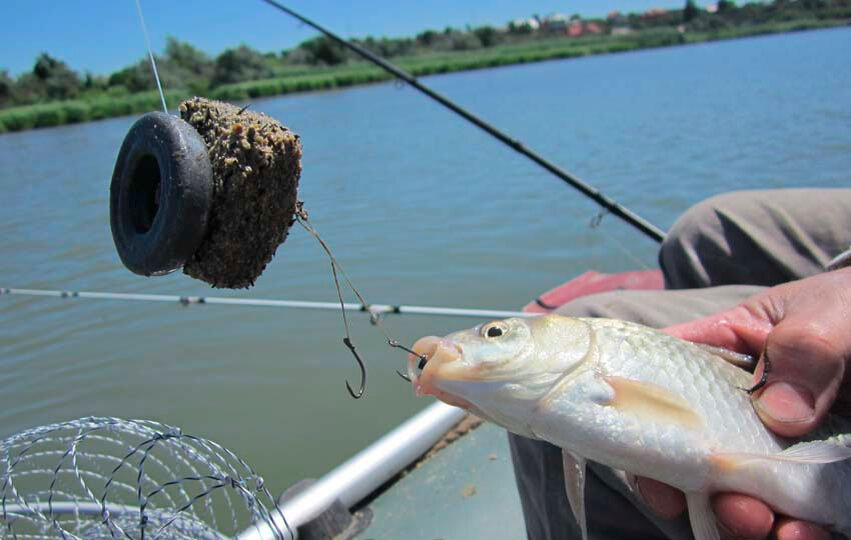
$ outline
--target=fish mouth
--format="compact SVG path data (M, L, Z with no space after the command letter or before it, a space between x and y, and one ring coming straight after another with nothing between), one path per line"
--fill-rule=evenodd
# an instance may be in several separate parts
M408 374L416 394L421 395L430 394L451 405L468 408L470 403L457 396L453 395L438 388L437 383L442 379L456 379L464 367L461 361L464 357L463 350L459 344L450 339L433 336L427 336L418 340L412 347L413 354L408 354Z

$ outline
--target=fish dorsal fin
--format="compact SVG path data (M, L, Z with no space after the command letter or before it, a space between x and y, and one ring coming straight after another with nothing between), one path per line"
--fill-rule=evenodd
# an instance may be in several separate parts
M584 492L586 468L586 460L583 458L565 449L562 449L562 457L564 473L565 488L569 504L581 531L582 536L582 540L588 540L587 527L584 498Z
M718 357L735 366L750 372L755 370L758 360L750 355L736 352L723 348L700 343L695 343L698 347L711 354Z
M604 377L605 382L614 390L614 396L608 404L623 412L632 414L644 420L655 422L676 424L688 429L700 429L704 423L691 406L681 397L664 388L647 382L637 381L621 377Z
M851 459L851 448L827 441L809 441L795 444L781 452L774 454L736 453L722 453L716 454L724 463L740 465L750 461L763 460L805 464L826 464Z
M714 514L711 509L709 496L705 493L686 493L686 499L690 523L695 540L720 540L720 535L715 520Z

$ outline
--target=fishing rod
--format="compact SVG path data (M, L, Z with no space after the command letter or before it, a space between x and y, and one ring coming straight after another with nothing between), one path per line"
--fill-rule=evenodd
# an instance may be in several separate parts
M420 82L414 77L385 59L358 45L342 38L333 32L308 18L274 0L261 0L271 6L286 13L320 32L329 38L375 64L460 116L542 167L599 204L607 211L625 221L656 242L661 243L665 237L665 232L647 220L605 195L598 189L584 182L576 177L522 144L519 140L513 138Z
M196 305L217 305L311 309L341 311L341 304L337 302L324 302L270 299L218 297L110 292L74 291L66 290L9 288L0 287L0 296L7 295L50 297L68 299L85 299L139 301L174 303L185 306ZM342 310L354 312L368 312L373 319L385 314L433 315L485 318L531 317L539 314L514 311L405 305L383 304L364 304L347 302L342 304Z

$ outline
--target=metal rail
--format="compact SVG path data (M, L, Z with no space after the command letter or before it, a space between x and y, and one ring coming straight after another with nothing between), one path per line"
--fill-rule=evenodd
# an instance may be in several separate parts
M288 14L390 73L497 139L519 153L525 156L563 181L593 200L612 214L620 218L650 238L660 243L665 239L665 232L647 220L605 195L597 188L588 184L525 146L518 140L513 138L420 82L413 76L386 60L366 49L348 41L308 18L274 0L261 0L277 9Z
M291 540L298 539L297 528L309 522L327 509L338 499L347 508L352 507L393 477L431 448L443 435L464 417L466 411L437 402L412 417L345 462L328 473L315 483L277 506L281 512L270 512L272 519L279 520L282 513L296 535ZM267 525L255 526L237 535L236 540L274 540L273 530ZM282 530L286 530L282 521L277 526Z

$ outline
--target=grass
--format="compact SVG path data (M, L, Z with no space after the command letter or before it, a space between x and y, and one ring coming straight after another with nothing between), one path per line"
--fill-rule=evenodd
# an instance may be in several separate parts
M152 91L126 96L107 96L86 100L72 100L18 107L0 110L0 133L8 131L18 131L36 128L83 122L153 110L162 108L158 92ZM182 100L190 97L188 93L181 91L166 92L166 100L169 107L174 107Z
M525 63L628 51L751 36L848 25L848 19L826 19L813 18L726 28L714 31L679 33L673 28L641 31L622 36L591 36L578 39L559 38L504 45L470 51L427 54L395 59L395 63L415 77ZM389 80L392 76L368 63L352 63L343 66L317 67L294 66L280 69L274 78L221 86L207 93L209 98L231 101L238 101L261 97L346 87ZM19 107L0 110L0 133L95 120L159 109L161 105L155 90L132 95L108 96ZM192 94L187 90L173 90L166 93L167 104L171 108Z

